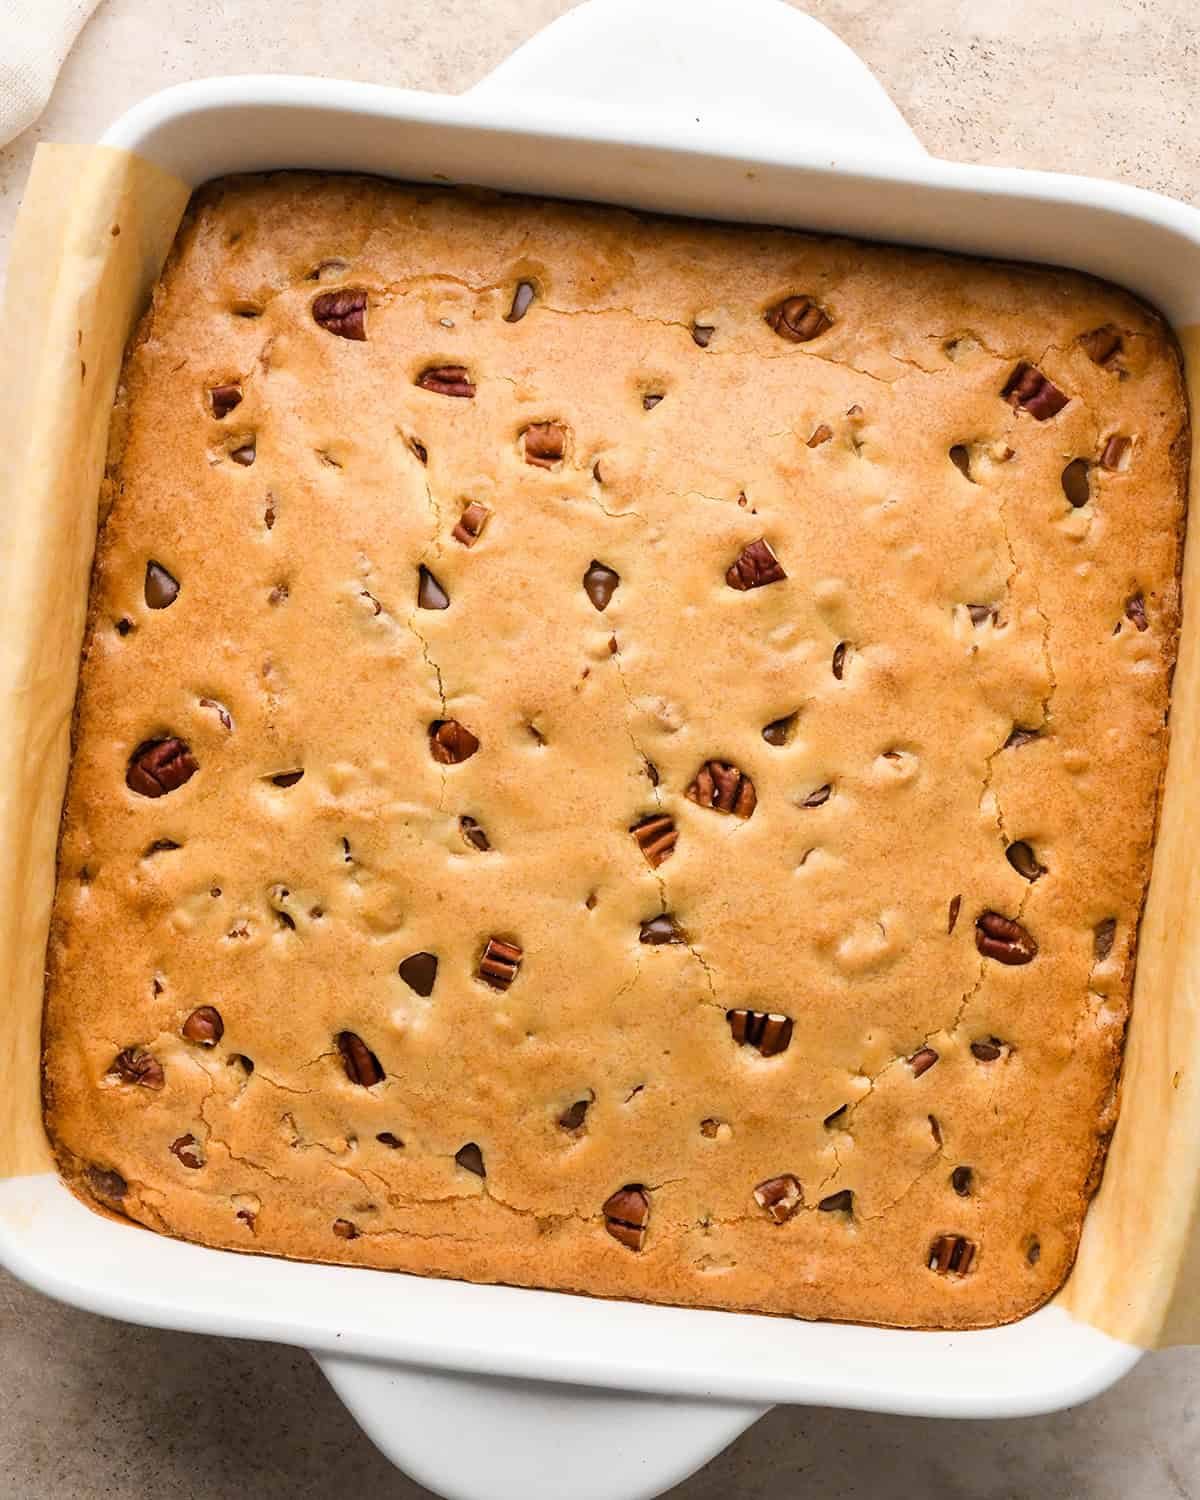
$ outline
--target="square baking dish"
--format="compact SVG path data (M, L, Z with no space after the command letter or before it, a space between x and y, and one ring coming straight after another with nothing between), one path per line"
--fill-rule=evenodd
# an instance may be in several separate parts
M1123 1110L1104 1187L1089 1216L1077 1271L1053 1303L1010 1327L962 1333L912 1332L593 1300L586 1297L236 1255L143 1232L85 1209L49 1171L0 1181L0 1261L28 1283L68 1303L136 1323L298 1344L311 1350L368 1433L392 1459L441 1493L464 1500L559 1500L566 1471L574 1500L627 1500L655 1494L692 1471L777 1401L927 1415L992 1418L1045 1412L1090 1398L1129 1370L1166 1323L1179 1331L1200 1149L1200 1082L1191 1079L1200 986L1199 898L1188 869L1189 782L1200 758L1200 628L1184 614L1162 832L1142 939ZM1163 197L1111 183L929 159L864 65L823 27L776 0L591 0L540 34L467 95L447 97L308 78L244 77L190 83L152 96L115 123L102 144L138 154L193 186L226 173L286 167L365 171L409 180L459 182L689 215L782 225L1075 267L1124 284L1158 306L1180 335L1190 366L1200 358L1200 213ZM1120 1254L1137 1228L1146 1282L1127 1285ZM14 1040L19 1016L0 1023L0 1060L31 1055ZM1155 1121L1155 1149L1175 1163L1173 1184L1137 1138ZM53 884L53 865L28 870L29 881Z

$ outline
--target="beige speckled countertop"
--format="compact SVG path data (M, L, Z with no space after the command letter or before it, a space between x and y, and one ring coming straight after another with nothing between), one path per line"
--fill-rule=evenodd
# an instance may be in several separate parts
M362 1436L306 1355L281 1348L137 1329L58 1307L0 1273L0 1500L242 1500L321 1500L334 1495L416 1500L427 1493L389 1467ZM1108 175L1200 202L1200 14L1193 0L809 0L803 8L830 25L875 69L928 148L942 156ZM1200 1500L1200 1351L1181 1350L1150 1356L1118 1388L1078 1411L1031 1421L946 1423L815 1410L777 1409L673 1495L682 1500L840 1500L1026 1500ZM288 70L453 92L474 83L527 36L570 6L567 0L104 0L66 65L44 120L0 153L0 265L36 140L91 140L130 103L167 84L216 73ZM0 0L0 51L8 7Z

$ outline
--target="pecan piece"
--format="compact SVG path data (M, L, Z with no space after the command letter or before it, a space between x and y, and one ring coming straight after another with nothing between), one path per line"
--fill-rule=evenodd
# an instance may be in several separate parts
M756 793L752 780L735 765L712 760L703 764L684 795L698 805L746 820L752 816L756 806Z
M305 774L303 769L297 769L274 774L268 778L276 787L287 789L297 784Z
M1009 845L1006 850L1006 857L1011 866L1025 879L1031 883L1047 872L1038 861L1032 847L1027 841L1019 840Z
M990 622L995 622L998 617L998 606L989 604L968 604L966 608L973 625L978 628Z
M423 565L419 565L417 607L426 610L446 610L450 604L449 595L430 570Z
M579 1130L585 1122L587 1112L592 1102L590 1098L576 1100L560 1115L557 1122L562 1129L569 1131Z
M352 1240L358 1237L359 1232L356 1225L351 1221L340 1218L334 1221L332 1228L334 1235L345 1240Z
M778 335L792 342L808 342L831 328L834 320L808 295L795 295L785 299L767 311L765 317L768 324Z
M459 829L466 843L471 847L481 852L488 852L491 847L486 832L475 819L464 814L459 820Z
M178 597L180 586L178 582L168 571L152 559L147 564L144 582L144 597L148 607L157 610L169 607Z
M437 955L424 951L408 955L398 966L398 974L410 988L421 997L427 997L432 993L436 979L438 967Z
M1016 409L1027 411L1039 421L1043 421L1055 415L1067 405L1070 398L1059 389L1039 370L1028 362L1022 361L1016 366L1000 394Z
M939 1055L936 1050L925 1045L909 1057L907 1061L915 1077L919 1077L935 1065L939 1059Z
M746 1009L727 1010L726 1017L733 1039L737 1045L753 1045L765 1058L781 1053L788 1048L792 1035L793 1023L790 1017L775 1013L760 1013Z
M561 424L554 422L542 422L529 425L523 432L525 462L548 470L564 459L566 444L566 430Z
M970 469L970 452L967 446L962 444L954 444L948 451L948 455L951 461L965 479L972 480Z
M476 1142L467 1142L455 1153L455 1162L461 1168L481 1178L486 1178L486 1170L481 1149Z
M201 1046L210 1047L214 1046L222 1039L224 1032L223 1020L218 1010L214 1007L206 1005L197 1008L187 1017L181 1029L181 1035L186 1039Z
M819 1201L817 1206L819 1211L851 1213L853 1209L853 1190L844 1189L827 1196Z
M145 741L136 748L127 765L126 784L134 793L151 798L158 798L182 786L195 774L199 767L187 743L175 736L163 739Z
M629 1184L614 1193L605 1201L602 1210L605 1216L605 1228L610 1235L631 1250L638 1251L644 1246L650 1212L649 1198L644 1188L639 1184Z
M156 1091L161 1090L165 1083L165 1073L162 1065L153 1055L136 1047L130 1047L118 1052L109 1071L125 1084L138 1085Z
M950 1180L953 1189L957 1195L965 1197L971 1195L973 1179L973 1170L970 1166L960 1165L953 1170Z
M1127 466L1126 460L1132 445L1132 438L1119 434L1110 436L1106 441L1099 460L1101 467L1107 471L1119 471Z
M254 464L256 457L256 440L253 436L228 453L231 460L241 466L248 467Z
M96 1195L105 1199L117 1201L123 1199L128 1189L128 1184L121 1174L115 1170L102 1168L93 1164L85 1167L84 1174L89 1186Z
M806 446L813 449L832 439L834 434L832 429L827 423L820 423L814 430L807 442Z
M682 944L686 942L686 935L670 913L663 913L655 917L642 921L640 925L639 941L649 945Z
M536 296L536 286L530 281L522 280L517 283L509 311L505 316L505 322L516 323L524 317Z
M415 384L422 389L445 396L472 399L476 393L476 388L470 377L466 367L459 365L445 365L425 369L416 379Z
M1149 629L1149 622L1146 615L1143 595L1139 592L1133 595L1126 601L1124 614L1140 633Z
M832 673L836 680L843 680L845 667L845 663L849 645L843 641L836 645L833 653L831 665Z
M776 1224L785 1223L803 1204L803 1192L800 1184L793 1174L786 1174L763 1181L753 1189L753 1194L756 1202Z
M448 765L461 763L476 753L480 743L476 736L457 720L437 720L430 724L429 733L431 754L438 763Z
M994 911L985 911L976 921L976 947L982 955L1009 965L1020 965L1030 962L1038 953L1038 946L1031 934L1015 921Z
M358 341L366 341L365 317L367 306L367 292L362 289L345 288L320 294L313 301L311 310L314 321L327 332L343 338Z
M999 1060L1004 1054L1006 1044L995 1036L978 1040L970 1044L970 1050L973 1056L980 1062L993 1062Z
M705 325L693 322L691 333L693 340L699 347L707 348L715 331L715 325Z
M1091 498L1090 481L1090 465L1086 459L1078 458L1069 462L1063 470L1061 476L1062 489L1070 505L1076 509L1088 504Z
M650 815L630 828L641 851L652 868L657 868L672 854L678 838L678 833L671 818L666 815Z
M786 579L787 575L769 545L763 537L748 544L727 571L725 576L728 586L738 591L747 591Z
M1109 323L1079 336L1078 342L1092 361L1103 367L1108 366L1123 347L1122 334Z
M957 895L950 900L948 911L948 917L947 934L952 935L955 928L961 907L961 895Z
M357 1034L344 1030L337 1035L336 1044L341 1055L346 1074L350 1082L365 1087L372 1087L383 1080L384 1073L378 1059Z
M390 1149L403 1149L404 1145L404 1141L394 1133L389 1131L377 1133L376 1140Z
M604 612L620 582L619 574L594 558L583 576L583 588L596 611Z
M1008 738L1002 748L1017 748L1032 742L1041 736L1039 730L1014 725Z
M929 1269L943 1275L966 1275L970 1269L976 1252L976 1245L964 1236L945 1234L937 1237L931 1244L927 1262Z
M832 791L832 784L824 784L806 796L799 805L805 808L814 808L824 805L830 798Z
M179 1137L170 1144L170 1152L175 1155L182 1165L191 1169L200 1169L204 1164L204 1160L195 1137L189 1133Z
M476 977L498 990L507 990L516 978L523 958L523 950L520 946L496 937L490 937L486 943L477 966Z
M1094 955L1096 962L1104 962L1111 953L1114 945L1116 922L1115 918L1108 918L1099 923L1094 930Z
M798 715L794 713L768 723L762 730L762 737L766 742L774 747L782 747L789 743Z
M467 504L452 531L453 539L470 548L479 537L491 513L490 509L479 502L472 501Z
M218 420L222 419L240 404L243 398L242 388L240 384L230 382L211 387L209 394L213 416Z

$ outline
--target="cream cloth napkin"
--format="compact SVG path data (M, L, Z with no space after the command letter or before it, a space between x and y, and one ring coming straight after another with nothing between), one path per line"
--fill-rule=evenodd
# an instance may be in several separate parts
M0 0L0 147L30 126L44 110L63 62L82 27L95 8L98 0Z

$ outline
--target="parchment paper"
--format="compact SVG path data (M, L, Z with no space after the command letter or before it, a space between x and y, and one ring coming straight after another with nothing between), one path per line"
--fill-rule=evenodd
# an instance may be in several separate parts
M16 227L6 294L0 394L0 868L0 1178L54 1169L41 1122L39 1075L44 956L54 883L56 847L109 417L124 348L169 249L190 193L186 186L148 162L107 147L39 146ZM1142 928L1133 1018L1126 1053L1120 1118L1100 1191L1088 1214L1076 1267L1057 1301L1077 1318L1139 1347L1200 1341L1200 856L1200 516L1194 516L1184 576L1185 628L1174 685L1171 750L1153 878ZM1177 331L1184 349L1192 411L1200 418L1200 325ZM1200 479L1200 419L1193 427L1192 473Z

